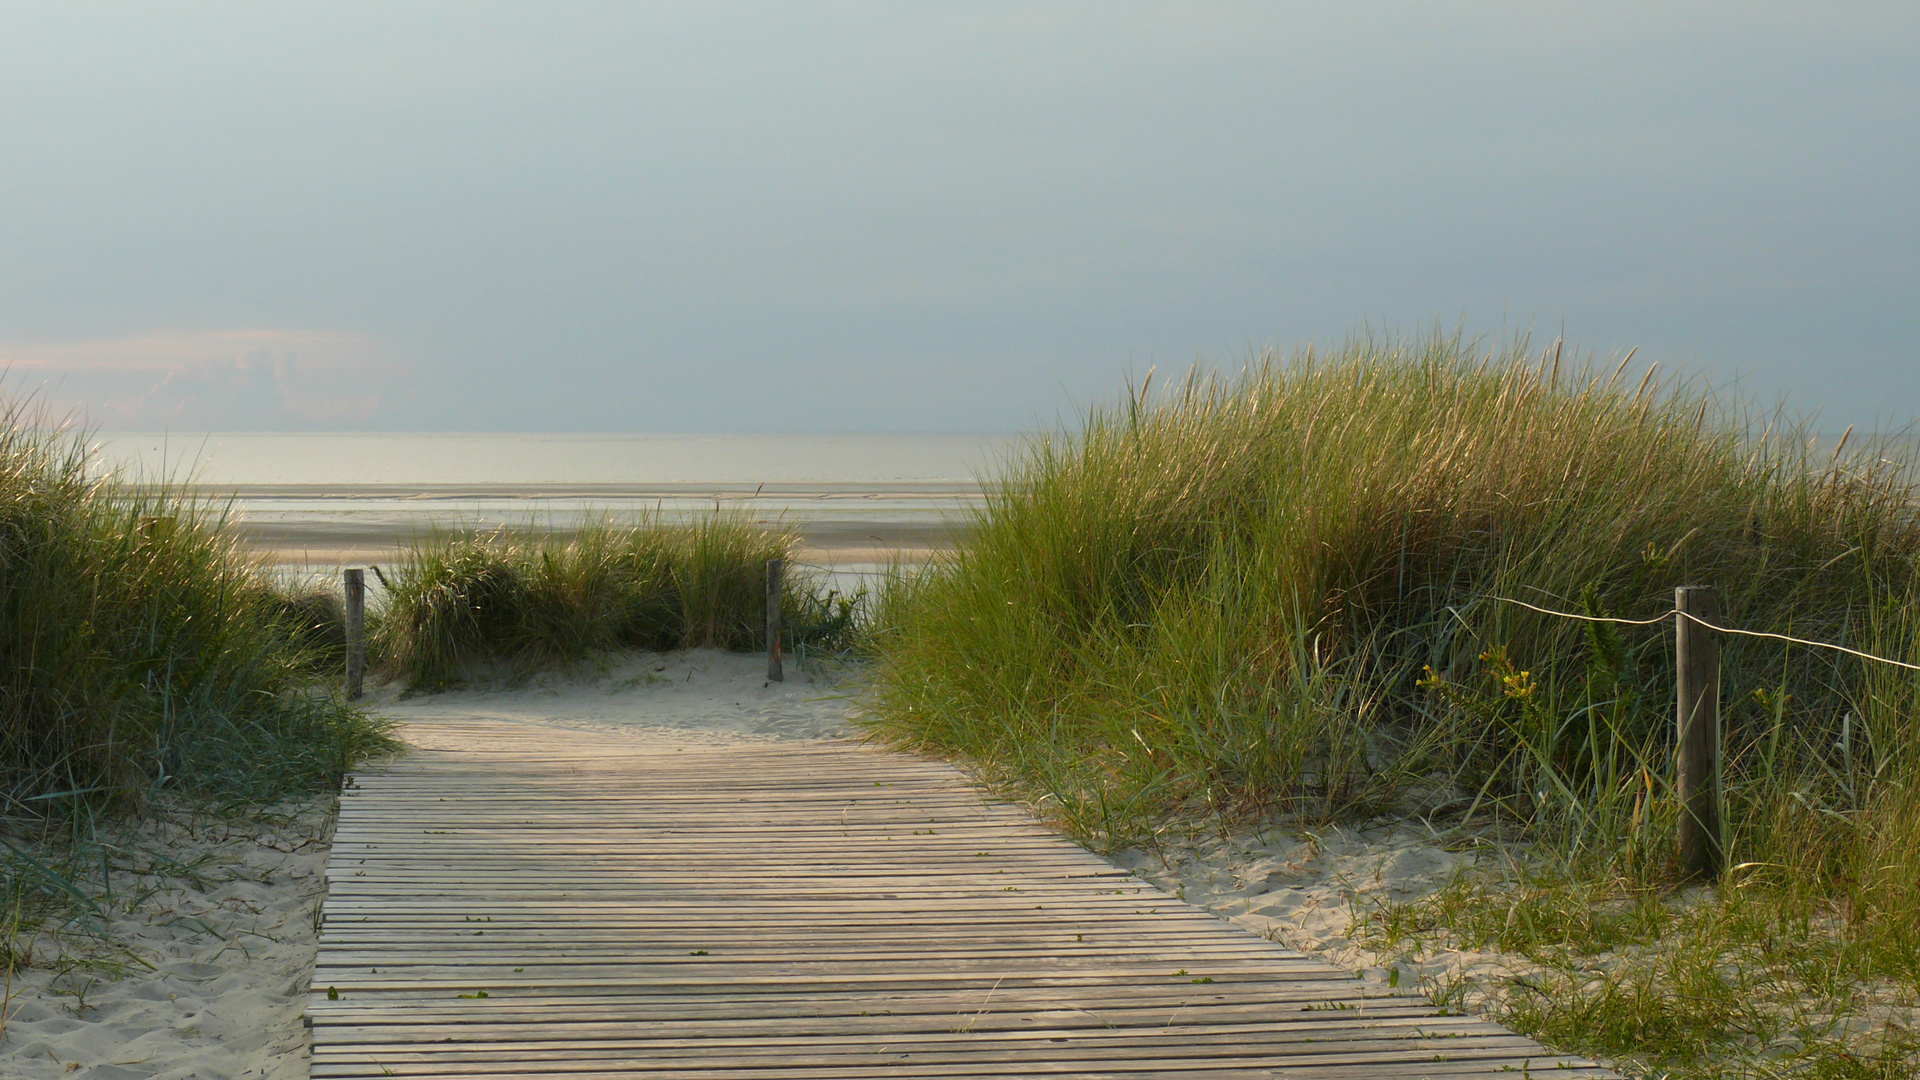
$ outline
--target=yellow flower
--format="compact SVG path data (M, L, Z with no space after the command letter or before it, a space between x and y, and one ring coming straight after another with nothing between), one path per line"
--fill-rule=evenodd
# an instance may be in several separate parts
M1501 676L1507 697L1518 700L1529 698L1533 694L1535 687L1531 679L1530 672L1522 670Z

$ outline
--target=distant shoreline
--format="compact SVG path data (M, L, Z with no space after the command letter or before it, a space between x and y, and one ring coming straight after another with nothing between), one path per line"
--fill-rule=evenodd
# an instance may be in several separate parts
M911 481L784 484L341 484L181 485L170 493L232 514L234 532L274 566L315 568L395 562L423 538L435 533L504 530L540 534L567 534L589 522L635 520L648 517L687 521L720 510L745 514L769 528L791 528L800 535L796 558L835 567L883 565L895 561L922 563L959 546L970 530L970 518L986 499L981 486L973 482ZM119 490L135 494L142 486L126 485Z
M272 565L321 567L398 561L422 532L417 528L398 525L384 528L345 523L305 522L292 524L239 522L235 531ZM883 565L896 560L920 564L956 549L966 536L965 525L867 521L858 523L800 522L795 526L801 537L795 558L832 566ZM565 533L571 529L514 528L514 532Z
M245 502L276 500L351 499L412 500L528 500L579 499L638 500L869 499L899 498L977 500L985 497L980 483L941 481L730 483L697 482L675 483L449 483L435 484L365 483L116 485L116 490L131 493L160 490L199 500L235 499Z

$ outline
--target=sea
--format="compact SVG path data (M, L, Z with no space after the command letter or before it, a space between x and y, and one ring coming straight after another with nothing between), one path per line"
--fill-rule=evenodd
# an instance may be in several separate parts
M801 534L799 557L840 575L865 575L894 562L922 561L956 543L983 497L983 485L1018 455L1027 438L1008 434L210 433L102 432L92 435L95 467L125 483L165 483L227 508L241 533L272 563L293 576L328 576L342 567L391 561L413 540L437 532L502 528L564 531L587 521L688 520L723 509Z

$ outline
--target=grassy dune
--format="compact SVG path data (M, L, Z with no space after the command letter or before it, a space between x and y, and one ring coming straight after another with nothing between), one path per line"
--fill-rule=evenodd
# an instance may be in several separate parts
M137 497L117 497L89 469L83 439L46 432L16 405L0 411L0 702L0 814L37 816L40 811L76 798L102 804L133 802L156 790L179 790L231 801L257 800L335 782L348 760L384 743L378 725L328 694L307 692L323 659L299 606L276 592L227 527L219 507L180 499L162 486Z
M0 922L25 935L41 924L97 915L116 871L158 863L162 856L128 847L132 826L155 798L201 810L252 812L286 795L332 787L352 762L393 746L384 724L340 699L345 640L341 596L332 588L285 592L242 544L220 506L185 498L169 486L99 474L80 433L51 429L29 408L0 404L0 852ZM390 592L370 613L373 657L387 674L419 686L442 687L479 667L522 673L623 649L760 648L764 645L766 560L789 553L795 537L718 513L691 525L607 523L566 536L502 533L427 538L387 575ZM855 601L835 595L801 569L790 574L783 603L788 646L797 650L843 648L852 629ZM0 947L0 963L17 960L11 931Z
M1379 912L1372 931L1393 948L1484 931L1500 948L1552 959L1567 985L1506 997L1520 1023L1598 1053L1654 1046L1657 1060L1692 1067L1781 1036L1782 1025L1716 1026L1702 1017L1755 999L1754 983L1714 973L1712 993L1624 962L1595 977L1592 957L1689 941L1707 973L1724 964L1831 1005L1839 985L1886 979L1912 993L1920 969L1920 677L1830 652L1741 637L1725 641L1723 683L1730 863L1714 918L1673 916L1673 628L1597 625L1541 614L1509 601L1598 616L1651 618L1669 610L1677 584L1718 586L1727 622L1920 661L1920 528L1912 457L1813 449L1808 430L1780 414L1748 415L1696 384L1653 376L1639 382L1550 353L1472 352L1453 338L1271 358L1232 380L1199 380L1093 411L1077 437L1037 443L992 489L966 549L890 598L878 649L876 730L899 743L962 756L1027 790L1094 844L1136 843L1172 815L1282 811L1305 821L1411 815L1528 842L1532 868L1504 879L1466 881L1421 912ZM1680 1016L1669 1039L1639 1021L1659 1012ZM1822 963L1846 977L1817 992L1806 981Z
M389 593L372 633L374 654L387 674L421 688L443 688L478 670L503 668L515 676L625 649L715 648L745 651L765 648L766 561L790 556L796 534L760 527L742 514L719 513L686 525L646 521L628 526L606 522L565 535L512 531L426 537L385 578ZM785 577L782 616L788 647L837 647L850 633L853 603L822 588L798 568Z
M384 725L344 703L321 675L333 669L327 639L336 633L324 600L281 596L233 535L219 507L184 499L160 485L128 497L91 472L83 435L47 429L40 417L19 404L0 405L0 845L0 915L8 929L0 962L15 963L14 934L99 912L95 898L110 893L113 873L150 858L127 847L130 824L156 798L216 812L251 810L293 793L331 788L353 761L391 746Z

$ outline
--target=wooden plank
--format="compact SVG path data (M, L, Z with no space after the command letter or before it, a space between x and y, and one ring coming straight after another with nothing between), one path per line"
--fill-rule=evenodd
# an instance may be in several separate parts
M1058 838L1009 804L985 802L946 767L850 744L819 742L732 747L520 724L461 722L410 726L406 737L424 750L355 776L342 798L310 1008L314 1077L614 1078L1107 1076L1141 1078L1486 1076L1552 1068L1558 1077L1612 1075L1481 1020L1444 1014L1222 922Z
M626 1009L616 1022L605 1017L555 1019L544 1009L522 1005L510 1010L500 1005L482 1019L472 1010L431 1014L423 1010L415 1022L374 1023L375 1016L336 1024L339 1038L362 1046L395 1039L395 1032L464 1032L477 1041L528 1039L576 1040L635 1037L652 1031L702 1040L816 1037L856 1016L863 1031L879 1036L920 1031L952 1032L954 1016L964 1016L969 1032L1022 1034L1031 1032L1080 1031L1124 1037L1125 1024L1148 1022L1157 1031L1278 1031L1415 1029L1432 1032L1505 1030L1492 1022L1463 1017L1436 1017L1412 1007L1383 1006L1361 1021L1340 1012L1275 1009L1270 1001L1247 1001L1211 1004L1201 1013L1206 1023L1188 1022L1184 1005L1164 1003L1104 1008L1096 1014L1054 1006L1023 1009L1016 1014L955 1008L910 1012L854 1013L743 1017L703 1002L668 1016L658 1009L641 1014Z
M1272 1063L1303 1054L1383 1054L1460 1061L1473 1059L1503 1061L1530 1053L1532 1042L1512 1033L1351 1032L1201 1032L1167 1028L1146 1034L1129 1032L1106 1038L1083 1032L1033 1032L1029 1038L976 1039L971 1032L920 1032L857 1036L828 1032L810 1039L693 1041L632 1039L591 1041L543 1040L436 1046L420 1043L377 1044L341 1049L331 1064L336 1066L413 1064L436 1067L556 1064L619 1063L695 1057L704 1066L719 1068L763 1062L785 1066L857 1064L910 1041L916 1063L967 1062L1008 1066L1047 1059L1153 1061L1191 1065L1208 1060L1239 1066L1263 1058Z
M952 1017L963 1014L976 1031L1079 1029L1124 1030L1127 1025L1146 1023L1160 1031L1177 1026L1237 1027L1251 1024L1287 1028L1333 1024L1362 1028L1415 1026L1444 1029L1490 1023L1464 1016L1436 1016L1425 1003L1377 1002L1358 1012L1324 1008L1325 997L1249 994L1190 997L1123 996L1101 1002L1100 1011L1063 1007L1057 997L1007 1000L1024 1006L1017 1010L979 1009L976 1001L932 994L901 995L886 1009L854 1008L872 1002L849 995L765 1000L751 995L652 1000L637 998L582 1003L568 998L566 1014L555 1015L553 1000L487 1001L484 1010L463 1002L424 1004L400 1016L383 1007L337 1010L327 1022L349 1040L377 1041L393 1031L465 1032L475 1039L528 1037L565 1038L602 1033L630 1035L649 1026L667 1026L691 1034L743 1037L797 1032L812 1034L855 1016L870 1031L952 1030ZM740 1004L768 1005L763 1014L741 1017ZM1206 1026L1187 1022L1190 1015L1204 1016ZM1191 1011L1196 1002L1208 1006L1198 1014Z

